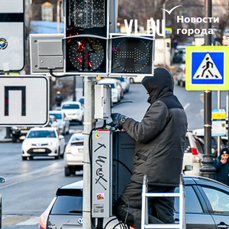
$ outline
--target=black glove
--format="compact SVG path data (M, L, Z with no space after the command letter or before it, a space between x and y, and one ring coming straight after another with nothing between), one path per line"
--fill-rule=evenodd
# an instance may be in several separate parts
M127 118L126 116L118 113L112 113L111 116L112 119L114 124L118 126L118 127L122 126L125 121Z

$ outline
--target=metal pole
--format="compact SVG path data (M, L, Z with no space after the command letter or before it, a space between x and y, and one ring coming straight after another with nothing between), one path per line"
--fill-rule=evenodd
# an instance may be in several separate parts
M92 122L93 116L92 118L93 110L92 102L93 94L93 87L91 79L87 76L85 76L84 79L85 101L84 106L85 110L84 117L84 159L83 172L84 170L83 177L83 191L84 189L83 198L83 229L90 229L91 227L91 168L90 161L89 142L90 138L89 140L90 133L93 127Z
M60 33L60 1L61 1L63 0L58 0L57 3L57 17L56 15L57 19L57 33Z
M73 76L73 86L74 84L73 89L73 101L76 101L76 76Z
M49 91L50 89L49 98L50 100L49 109L52 110L52 97L53 99L52 92L52 77L50 74L49 79Z
M228 150L229 148L229 124L228 126L229 122L229 92L228 90L227 103L227 119L228 131L227 135L228 141Z
M211 108L212 100L212 95L211 91L205 91L204 94L204 135L205 141L204 150L204 154L202 162L202 167L200 168L201 174L202 176L210 178L214 178L214 175L215 169L213 166L213 156L211 152L212 148L211 139L211 131L212 123L211 119L212 107ZM211 17L212 15L212 1L210 0L205 0L205 14L207 18ZM205 45L210 47L211 43L211 34L209 34L205 36ZM206 25L206 29L207 31L211 28L211 24L208 19Z
M166 34L165 34L163 39L164 41L164 66L166 66ZM163 10L163 19L165 22L165 28L166 26L166 17L165 10ZM165 9L167 1L165 1L165 3L163 5L163 9Z
M217 108L220 109L221 107L221 91L217 91ZM221 148L221 138L219 135L217 138L217 146L218 156L219 156Z

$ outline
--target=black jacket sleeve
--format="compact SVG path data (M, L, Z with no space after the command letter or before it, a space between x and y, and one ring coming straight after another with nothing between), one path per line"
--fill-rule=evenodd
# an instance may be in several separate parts
M167 123L169 119L169 112L167 106L161 101L157 101L150 106L143 118L141 122L138 122L131 118L128 118L123 125L123 127L129 135L137 141L144 143L146 143L152 140L157 137L162 130L163 130Z

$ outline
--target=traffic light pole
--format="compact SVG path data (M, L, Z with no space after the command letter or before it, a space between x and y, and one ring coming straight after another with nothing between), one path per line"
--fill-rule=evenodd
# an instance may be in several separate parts
M90 138L89 140L90 133L93 127L92 121L93 119L93 111L94 107L92 102L93 94L93 87L91 79L87 76L85 76L84 79L84 83L85 101L84 106L85 110L84 117L84 151L83 172L84 170L83 177L83 229L90 229L91 227L91 170L90 159L89 144Z
M212 123L211 118L212 108L211 103L212 105L212 95L211 91L204 91L204 136L205 140L204 149L204 154L202 162L203 166L200 169L201 175L205 177L211 178L215 178L214 177L215 168L213 166L213 156L211 152L212 148L211 139L211 133ZM205 0L205 7L206 17L208 18L212 17L212 0ZM205 45L207 46L211 46L211 34L209 34L205 36ZM211 27L211 24L208 19L206 25L206 29L208 32Z

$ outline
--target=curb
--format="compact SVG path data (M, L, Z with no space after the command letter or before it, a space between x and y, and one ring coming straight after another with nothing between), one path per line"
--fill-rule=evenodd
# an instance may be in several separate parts
M8 139L0 139L0 143L7 143L12 142L12 139L10 138L6 138Z

